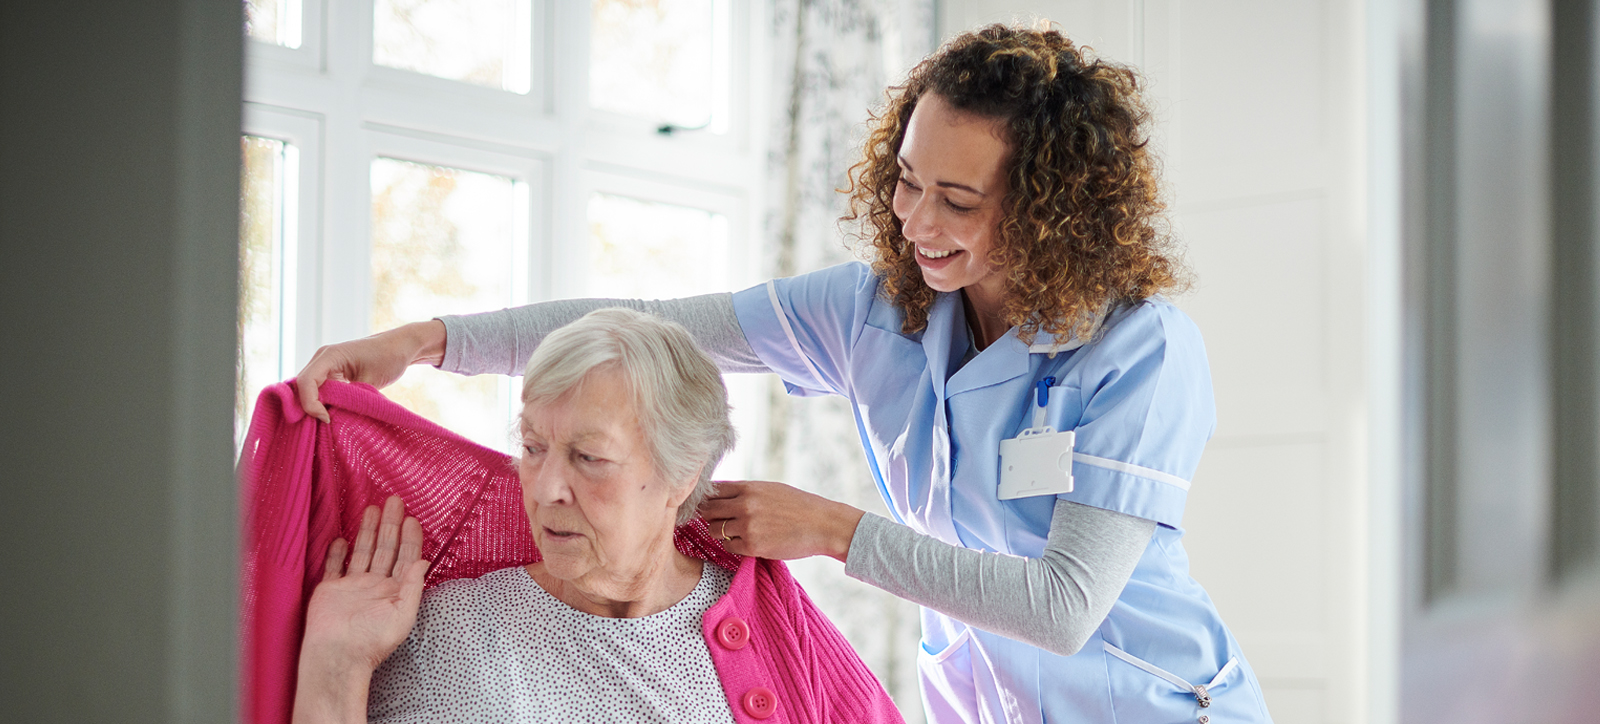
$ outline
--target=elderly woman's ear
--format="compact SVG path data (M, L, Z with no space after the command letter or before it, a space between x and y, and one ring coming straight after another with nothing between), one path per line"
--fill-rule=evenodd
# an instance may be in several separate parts
M675 508L680 507L694 495L700 483L701 477L705 466L703 465L694 470L692 474L675 482L671 499ZM690 518L698 511L688 511Z

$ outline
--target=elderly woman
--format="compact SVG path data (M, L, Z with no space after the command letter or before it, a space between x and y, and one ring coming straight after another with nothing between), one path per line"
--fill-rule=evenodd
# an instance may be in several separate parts
M519 429L523 449L517 464L529 526L543 560L423 590L422 529L396 498L367 509L353 547L340 538L328 550L324 579L310 599L300 660L293 721L603 721L718 722L826 718L826 711L854 720L899 720L883 689L775 562L750 559L739 569L746 595L735 601L736 573L679 551L673 535L712 490L709 474L734 441L725 390L716 367L679 325L621 308L594 312L550 335L526 366ZM789 644L790 664L774 667L752 649ZM865 686L868 696L829 697L829 689ZM756 599L781 601L784 610L754 611ZM786 641L779 645L752 632L764 627Z

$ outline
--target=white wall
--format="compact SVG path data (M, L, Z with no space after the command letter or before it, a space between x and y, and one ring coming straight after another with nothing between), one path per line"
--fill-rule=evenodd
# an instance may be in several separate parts
M1358 0L1245 0L1191 5L1170 0L941 0L940 37L987 22L1042 18L1056 21L1068 36L1147 73L1173 206L1174 224L1199 283L1178 302L1198 322L1206 338L1217 395L1219 424L1194 481L1185 523L1194 576L1206 586L1258 672L1278 724L1365 721L1367 713L1365 378L1365 63L1363 3Z

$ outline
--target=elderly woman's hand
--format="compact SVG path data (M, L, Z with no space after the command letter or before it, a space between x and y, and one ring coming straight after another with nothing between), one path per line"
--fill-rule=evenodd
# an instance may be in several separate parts
M781 483L758 481L735 482L717 482L717 495L706 500L700 507L701 514L709 524L711 535L723 538L727 549L735 554L773 559L793 559L825 554L844 562L863 511Z
M399 379L410 365L420 363L438 364L442 361L446 342L446 331L442 321L433 320L406 325L367 337L321 347L296 377L297 392L303 411L325 422L329 421L326 409L319 400L318 393L321 383L329 379L366 383L378 388L386 387Z
M348 543L338 538L329 548L323 581L316 588L309 603L300 659L294 718L296 724L308 722L365 721L367 689L373 671L403 642L415 623L429 563L420 559L423 534L418 520L404 516L403 502L397 497L389 497L381 514L376 506L366 508L347 572L343 563Z

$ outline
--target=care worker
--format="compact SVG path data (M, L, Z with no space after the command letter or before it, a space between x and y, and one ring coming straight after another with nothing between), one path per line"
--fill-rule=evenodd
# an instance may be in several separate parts
M1158 294L1181 287L1183 271L1164 230L1156 163L1148 148L1148 118L1133 70L1090 57L1056 32L992 26L956 38L916 67L875 119L849 193L870 263L850 263L728 294L665 301L571 300L419 323L320 350L298 378L306 412L322 417L316 386L330 377L387 385L418 361L461 373L518 373L544 335L595 307L631 306L682 322L726 372L776 372L795 396L842 395L852 402L863 446L893 521L774 482L723 483L699 510L734 553L784 559L827 554L844 562L846 574L921 604L923 633L918 667L930 722L1119 722L1144 724L1270 722L1257 679L1203 588L1190 576L1180 526L1194 468L1215 425L1213 393L1201 336L1192 321Z

